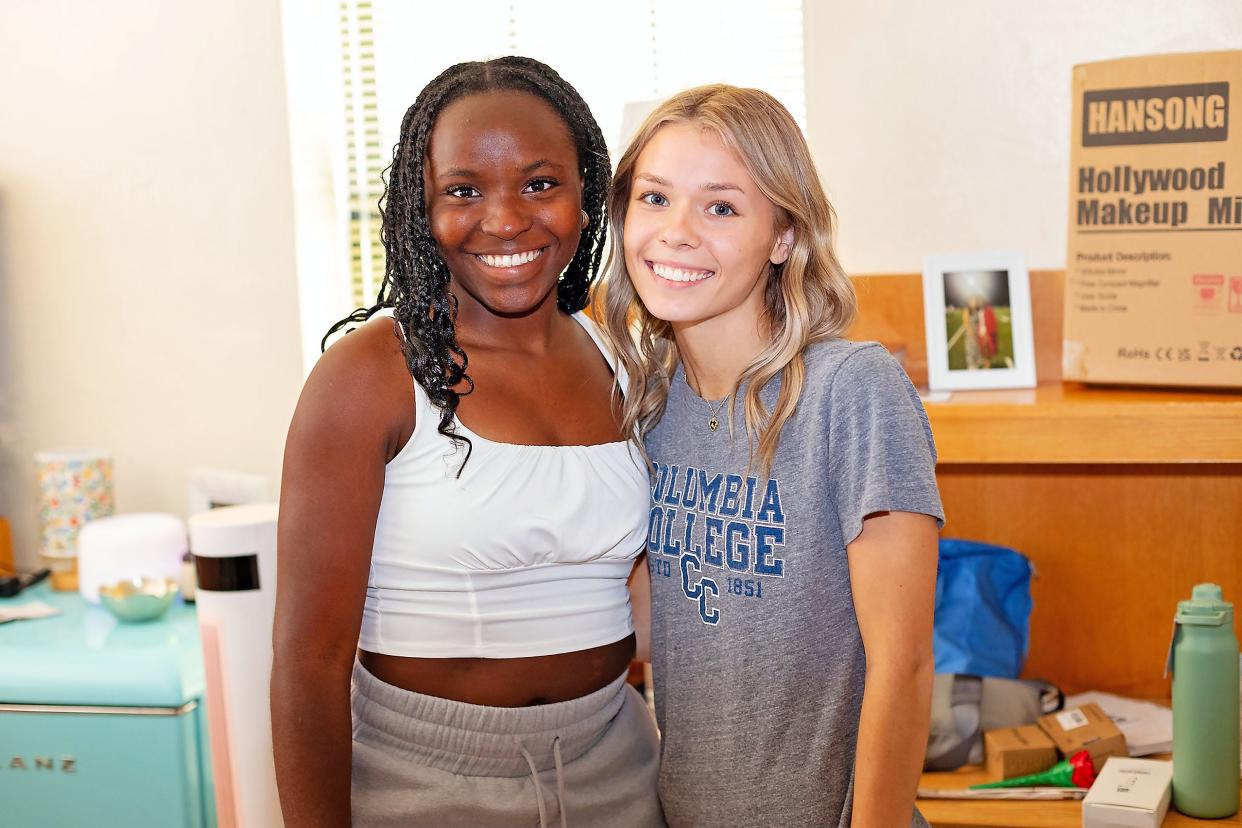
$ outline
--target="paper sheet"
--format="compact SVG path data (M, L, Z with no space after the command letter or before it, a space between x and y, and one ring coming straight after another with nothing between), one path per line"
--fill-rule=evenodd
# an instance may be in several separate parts
M35 601L11 606L0 606L0 623L22 620L42 618L59 614L61 610L42 602Z

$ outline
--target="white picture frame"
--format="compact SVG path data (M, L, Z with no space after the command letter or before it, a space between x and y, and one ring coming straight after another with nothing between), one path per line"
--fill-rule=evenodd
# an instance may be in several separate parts
M926 256L924 260L923 289L930 390L1010 389L1035 387L1037 383L1028 272L1022 254L1011 252L978 253Z
M265 476L228 470L204 468L192 468L187 471L188 485L188 514L192 516L222 506L269 502L273 496L271 479Z

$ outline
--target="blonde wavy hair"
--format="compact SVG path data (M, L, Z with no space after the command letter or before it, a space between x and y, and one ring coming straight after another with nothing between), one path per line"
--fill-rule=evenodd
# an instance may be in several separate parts
M813 342L840 336L852 322L857 308L856 294L834 251L836 215L823 190L806 143L796 122L776 99L761 90L711 84L683 91L657 107L647 118L618 162L609 203L612 243L603 287L596 293L593 316L601 321L629 378L621 408L624 432L645 436L662 416L680 354L670 325L649 313L633 288L624 259L624 228L636 161L656 133L667 124L691 123L715 134L742 163L762 193L776 208L775 236L793 228L793 239L787 261L770 266L761 323L769 343L743 371L730 396L747 383L744 401L745 424L751 460L760 459L764 474L769 474L782 427L795 412L805 380L804 349ZM779 374L782 380L774 409L770 412L759 397L764 386Z

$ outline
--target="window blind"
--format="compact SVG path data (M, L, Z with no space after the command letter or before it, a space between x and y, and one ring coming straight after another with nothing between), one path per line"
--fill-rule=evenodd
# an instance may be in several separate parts
M371 0L340 0L339 32L342 58L344 142L347 192L350 295L357 306L369 305L373 302L383 275L384 259L380 236L381 220L377 203L383 191L382 172L385 163L380 142L380 121L378 108L374 14Z

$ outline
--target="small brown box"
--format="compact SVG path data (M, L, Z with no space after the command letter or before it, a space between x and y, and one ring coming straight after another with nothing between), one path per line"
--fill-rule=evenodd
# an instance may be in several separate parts
M1103 767L1105 759L1110 756L1128 757L1128 750L1124 735L1098 705L1092 703L1078 707L1043 716L1037 722L1064 756L1068 757L1085 748L1090 754L1097 772Z
M1057 761L1056 747L1048 736L1036 725L1021 726L989 730L984 733L986 765L989 777L995 780L1002 780L1046 770Z

